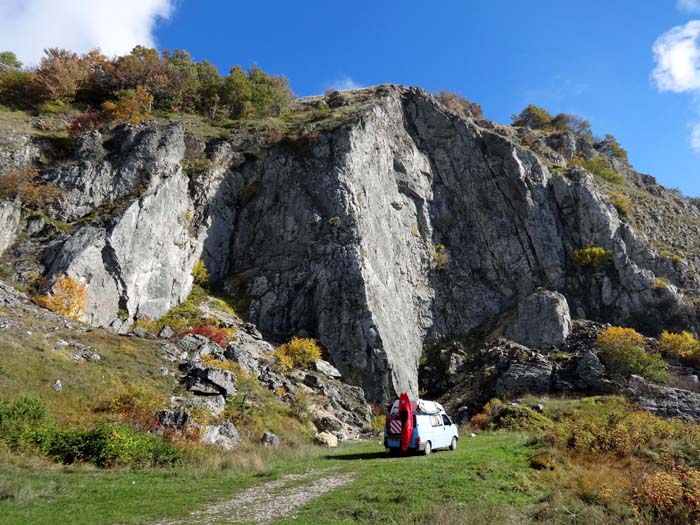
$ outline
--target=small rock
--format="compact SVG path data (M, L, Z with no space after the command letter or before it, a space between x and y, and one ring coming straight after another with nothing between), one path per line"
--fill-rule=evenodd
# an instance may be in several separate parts
M55 345L56 347L61 348L66 347L70 345L70 343L62 339L60 339L56 341Z
M165 325L158 333L158 337L162 339L169 339L175 336L175 333L169 325Z
M56 379L53 384L52 387L55 391L59 392L62 391L62 384L60 380L58 379Z
M169 375L169 371L167 367L163 366L162 365L159 369L159 371L161 376L165 376Z
M332 364L325 360L319 359L315 364L315 369L319 372L329 377L334 378L341 378L341 373Z
M324 431L320 433L315 436L315 440L321 445L330 448L334 448L338 446L338 438L329 432Z
M544 405L540 403L539 403L534 406L531 408L535 411L539 413L543 413L544 411Z
M205 431L201 441L205 444L218 446L226 450L232 450L240 441L240 437L238 431L233 423L229 421L226 421L217 426L208 425L204 427Z
M267 446L278 447L280 444L280 438L273 433L269 431L265 431L262 437L261 442L263 446Z
M179 430L183 429L191 418L190 413L186 410L179 409L181 410L163 410L156 412L156 418L158 421L164 428L172 430Z

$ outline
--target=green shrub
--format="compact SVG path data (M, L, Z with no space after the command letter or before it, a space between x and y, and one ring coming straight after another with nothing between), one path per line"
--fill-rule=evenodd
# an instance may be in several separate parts
M668 381L670 377L667 364L659 354L652 354L647 352L644 347L644 338L633 329L618 327L611 327L600 334L596 340L596 347L602 350L600 356L603 363L610 373L626 376L634 374L639 375L653 382L664 383Z
M595 148L599 151L611 157L616 158L624 162L628 162L628 152L623 148L612 134L606 134L603 140L595 144Z
M544 431L551 427L552 421L545 416L536 412L529 407L521 406L503 406L492 419L492 428L499 430L520 431Z
M573 257L577 265L598 269L608 265L612 262L612 251L590 244L587 247L574 250Z
M520 114L512 116L512 121L514 126L518 126L527 127L533 129L549 129L552 125L553 116L548 111L541 107L530 104Z
M194 283L205 288L208 284L209 280L209 273L203 260L199 259L195 264L192 270L192 275L194 279Z
M300 338L294 337L292 340L280 346L275 352L276 359L281 366L288 369L293 368L307 368L321 358L321 350L316 340L307 338Z
M570 161L569 166L579 166L587 171L612 183L622 185L626 184L626 180L625 176L613 170L608 159L604 157L601 156L590 159L576 158Z

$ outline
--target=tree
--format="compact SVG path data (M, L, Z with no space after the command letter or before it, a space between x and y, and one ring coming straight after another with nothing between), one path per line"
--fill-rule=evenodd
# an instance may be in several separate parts
M82 61L77 54L63 49L52 48L44 51L46 56L42 60L34 78L34 82L41 99L49 101L59 100L64 101L69 101L75 97L81 82L86 79L87 74Z
M150 118L153 104L153 97L143 86L139 86L135 89L131 89L119 91L117 101L108 101L103 104L103 108L114 119L121 122L127 122L131 124L139 124L144 120Z
M13 70L20 70L23 64L19 61L14 53L10 51L4 51L0 53L0 71Z
M628 162L628 152L623 148L612 134L606 134L604 139L595 144L595 149L600 152L624 162Z
M553 116L546 110L538 106L530 104L520 114L512 116L513 125L533 129L546 129L552 127Z
M198 88L196 105L196 109L214 119L217 115L221 102L221 95L223 78L214 65L206 61L200 61L196 65L198 80Z
M227 107L231 117L235 119L246 118L252 116L254 109L252 102L252 95L253 89L249 78L240 65L230 69L229 75L223 80L222 97L222 101Z
M483 108L478 104L470 101L464 97L458 94L443 90L436 95L437 100L447 108L455 112L460 113L472 118L479 119L483 117Z

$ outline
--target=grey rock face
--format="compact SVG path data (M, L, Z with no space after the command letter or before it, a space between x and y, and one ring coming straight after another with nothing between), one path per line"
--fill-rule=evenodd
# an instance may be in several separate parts
M16 239L20 224L21 212L21 207L19 201L0 201L0 257L4 253L6 249L12 245Z
M8 130L0 130L0 174L1 174L25 167L33 163L39 156L39 149L32 141L29 135Z
M548 359L539 353L531 352L527 349L523 348L521 353L522 357L512 360L508 368L498 379L496 383L496 394L500 397L511 397L528 392L545 393L550 392L552 377L553 365Z
M695 421L700 421L700 394L682 389L651 384L638 376L632 376L628 384L629 394L641 407L662 417L669 417L680 418Z
M341 373L335 367L328 362L324 360L320 359L320 360L316 361L314 365L317 371L329 377L334 378L341 378Z
M217 426L210 425L204 426L204 433L201 440L203 444L214 445L220 447L226 450L230 450L240 443L240 439L239 432L233 423L229 421L226 421Z
M506 331L506 336L514 341L533 349L548 350L559 346L564 343L571 330L571 319L566 298L558 292L544 291L539 291L530 295L518 305L517 315Z
M688 324L695 311L674 285L654 289L654 276L668 270L657 255L624 223L584 170L574 169L566 176L550 173L539 157L519 144L517 133L509 128L461 118L444 110L433 98L420 90L386 86L362 93L364 106L337 128L269 145L253 139L211 144L205 149L211 167L204 176L188 178L179 166L186 153L184 133L178 126L124 126L105 148L98 134L86 135L78 145L75 161L51 169L44 177L65 190L65 200L54 212L60 219L73 220L99 210L98 219L87 218L64 243L52 245L45 255L49 279L64 272L88 284L87 322L125 332L135 319L160 317L187 297L192 285L191 269L198 258L205 260L212 282L249 300L248 317L269 337L282 340L303 332L318 339L345 380L363 387L371 401L382 402L402 391L418 394L417 368L424 344L463 335L513 309L540 287L561 293L577 316L633 326L651 332ZM611 265L597 270L573 265L573 251L590 243L612 251ZM583 146L564 134L546 146L560 165ZM565 315L560 318L536 344L550 344L565 334ZM244 340L232 357L254 368L254 356Z

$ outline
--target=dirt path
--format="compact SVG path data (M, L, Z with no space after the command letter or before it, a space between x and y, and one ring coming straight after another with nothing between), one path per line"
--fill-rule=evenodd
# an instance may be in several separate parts
M284 518L291 517L294 511L319 496L353 482L352 474L322 475L329 472L322 470L313 470L297 475L288 475L276 480L255 485L245 490L232 499L210 504L203 510L192 512L186 519L173 521L160 521L157 525L184 525L194 524L205 525L247 523L264 524Z

